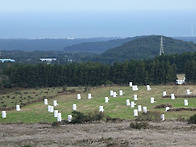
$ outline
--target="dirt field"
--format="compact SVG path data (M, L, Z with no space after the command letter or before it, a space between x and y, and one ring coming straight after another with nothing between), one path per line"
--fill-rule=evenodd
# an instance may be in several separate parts
M130 128L130 121L121 121L123 122L109 123L104 123L104 122L88 124L70 125L64 125L57 127L53 127L48 124L0 124L0 147L13 146L19 147L23 146L42 147L42 146L49 147L54 147L77 146L88 146L103 147L108 146L112 147L141 146L152 146L156 147L161 146L179 146L183 147L188 146L196 146L196 125L189 125L185 122L169 121L157 123L150 122L152 129L144 129L138 130Z

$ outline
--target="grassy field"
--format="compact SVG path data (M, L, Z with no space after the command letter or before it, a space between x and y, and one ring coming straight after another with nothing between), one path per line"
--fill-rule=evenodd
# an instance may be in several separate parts
M169 98L162 98L162 92L166 91L168 96L172 93L179 95L186 95L186 89L191 89L192 94L196 94L196 85L161 85L157 86L151 86L152 89L149 91L146 90L146 86L138 86L139 90L134 92L130 87L126 86L122 86L92 87L88 92L84 92L84 88L80 87L77 88L78 93L80 93L82 98L79 100L76 99L77 95L77 92L72 93L58 94L62 89L62 88L32 89L13 92L9 94L4 95L0 95L1 101L5 101L4 104L11 107L16 104L20 100L20 96L16 96L16 92L26 96L26 100L27 100L35 95L41 99L53 96L55 97L49 100L49 104L53 106L53 100L57 100L59 105L53 109L55 109L62 113L62 118L67 120L67 115L71 114L72 110L72 105L77 104L78 111L84 112L85 113L93 111L98 110L100 105L104 106L104 112L111 117L115 118L128 119L134 119L133 112L134 109L137 109L137 105L148 106L147 107L149 111L158 111L165 114L166 119L188 118L194 114L196 114L196 111L185 111L169 112L165 112L165 108L159 109L154 109L155 106L160 104L167 103L171 104L174 108L181 107L189 107L196 108L196 98L192 98L188 99L189 103L189 106L184 106L184 98L179 98L172 100ZM53 117L53 113L49 113L47 110L47 105L44 105L43 101L21 107L21 111L16 112L15 110L7 111L7 117L4 119L0 117L0 122L23 122L27 123L48 122L53 122L57 119ZM130 99L132 102L134 93L138 95L135 108L131 108L130 106L126 106L126 99ZM119 94L119 90L123 90L124 94L123 96L118 96L115 98L109 96L111 90L115 91ZM152 104L151 105L150 101L151 96L155 98L156 103ZM109 103L105 103L104 99L107 95L110 98ZM88 93L91 93L93 98L89 100L87 97ZM16 102L9 101L15 96ZM32 92L37 92L33 94L32 96ZM3 107L1 104L1 108Z

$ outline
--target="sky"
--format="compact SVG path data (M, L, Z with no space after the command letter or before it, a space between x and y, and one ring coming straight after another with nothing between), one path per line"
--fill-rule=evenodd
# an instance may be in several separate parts
M79 38L102 37L130 37L144 35L154 35L177 36L196 36L196 0L0 0L0 38Z

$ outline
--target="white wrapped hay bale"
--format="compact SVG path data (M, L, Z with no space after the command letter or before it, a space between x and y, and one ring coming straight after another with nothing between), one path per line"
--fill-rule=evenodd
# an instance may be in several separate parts
M171 99L174 100L175 99L175 95L173 94L171 94Z
M91 99L92 98L92 94L90 92L88 95L88 99Z
M138 112L141 112L142 110L142 106L140 105L138 105Z
M56 106L54 107L58 106L57 100L53 100L53 106Z
M131 108L134 108L135 104L135 102L133 101L131 101Z
M130 106L130 100L128 98L126 101L126 105L129 106Z
M110 90L110 96L113 96L114 92L113 90Z
M113 92L113 97L116 98L117 97L117 93L115 92Z
M48 105L48 112L52 111L51 110L51 105Z
M138 115L138 110L136 109L134 109L134 117L137 117Z
M123 90L120 90L119 93L120 96L123 96L124 92L123 94Z
M99 112L104 112L103 106L99 106Z
M132 87L132 82L129 82L129 87Z
M165 90L164 92L163 90L163 97L165 97L167 95Z
M71 122L72 120L72 115L68 115L68 122Z
M20 105L16 105L16 111L20 111L21 109L20 110Z
M187 95L190 95L191 94L190 89L187 89Z
M188 100L186 98L184 101L184 105L187 106L188 106Z
M54 111L54 106L51 106L50 108L50 112L53 113Z
M166 107L165 109L166 113L170 108L171 107Z
M166 120L165 119L165 115L164 114L160 114L162 115L160 116L162 121Z
M147 113L147 107L145 105L143 108L143 112L146 113Z
M48 112L52 112L53 114L54 110L54 107L50 105L48 105Z
M109 102L109 98L107 97L105 97L105 103L108 103Z
M48 99L44 99L44 104L47 105L48 105Z
M74 104L72 106L73 111L77 110L77 106L78 105Z
M6 118L6 111L2 111L2 118Z
M62 118L61 113L58 113L57 116L57 121L60 122L62 121Z
M152 105L154 102L155 104L154 98L155 97L151 97L150 101Z
M138 100L138 99L137 95L134 95L134 100Z
M77 94L77 98L78 100L81 99L81 95L79 94Z
M150 85L147 85L147 90L150 91L151 89Z
M58 115L58 110L54 110L54 117L57 117Z
M133 91L137 91L138 89L137 85L133 85L132 88Z

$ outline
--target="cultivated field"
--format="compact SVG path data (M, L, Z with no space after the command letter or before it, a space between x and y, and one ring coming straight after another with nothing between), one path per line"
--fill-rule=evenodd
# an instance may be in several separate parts
M162 85L160 86L151 86L151 90L149 91L146 90L146 86L139 86L139 91L132 91L131 87L125 86L113 86L93 87L88 91L84 93L84 87L76 87L71 90L77 92L70 92L62 93L62 88L50 88L38 90L34 89L18 91L17 92L23 95L28 98L29 97L34 98L34 94L31 93L36 91L36 100L38 96L42 100L25 106L20 109L22 110L18 112L14 109L10 111L7 111L7 119L0 118L0 122L15 122L13 123L22 122L26 123L55 122L56 118L53 117L53 113L49 113L47 107L43 102L43 98L49 98L49 104L53 106L53 100L57 100L59 105L53 109L55 109L62 113L62 119L67 119L67 115L71 114L72 110L72 105L75 104L77 105L78 111L85 113L94 111L99 110L99 106L102 105L104 108L104 112L111 117L115 118L128 119L134 119L133 110L130 106L126 106L126 99L130 99L130 101L133 101L133 95L136 94L138 95L138 100L134 102L136 103L135 109L137 109L137 105L147 106L149 111L158 111L165 114L165 119L173 119L184 118L186 119L196 113L195 111L187 111L165 112L165 108L157 109L153 108L157 105L166 103L170 104L174 108L183 107L192 108L196 108L196 98L188 98L189 106L184 106L184 98L176 98L174 101L169 98L162 98L162 92L166 91L169 96L172 92L176 95L186 95L186 90L189 88L192 94L196 94L196 85L183 85L179 86L173 85ZM8 106L10 98L15 97L16 100L18 96L15 96L16 92L15 92L8 94L0 95L1 101L5 101ZM109 96L111 90L115 91L119 94L119 90L123 90L124 94L123 96L119 96L119 95L115 98ZM151 96L155 98L156 103L152 104L151 105L150 101ZM105 97L107 96L110 98L109 103L105 103ZM87 97L88 93L91 93L93 98L89 100ZM76 97L79 92L82 98L78 101ZM13 104L17 104L18 100L17 101ZM44 96L44 94L48 94Z

